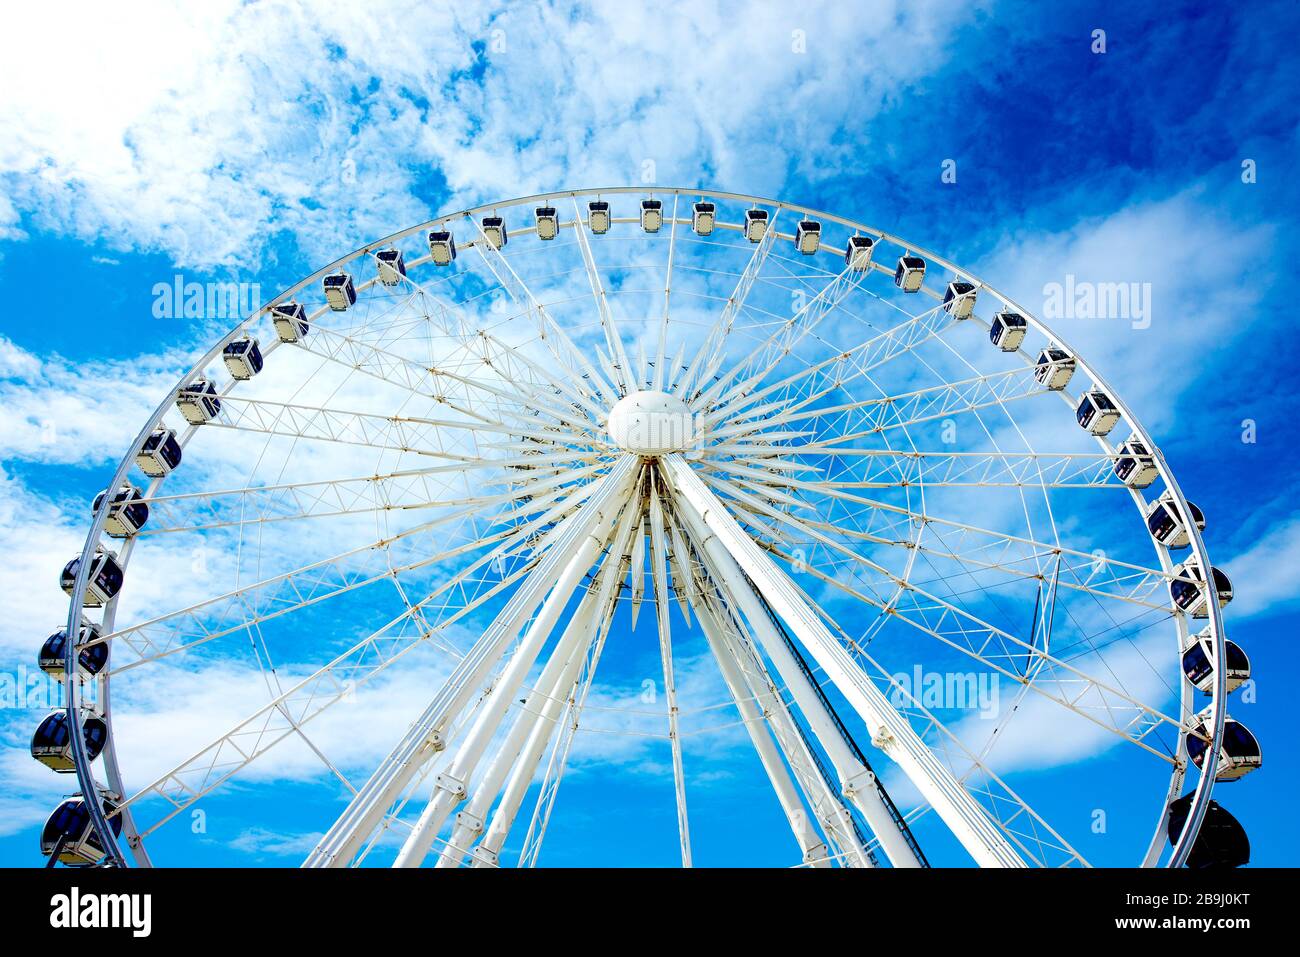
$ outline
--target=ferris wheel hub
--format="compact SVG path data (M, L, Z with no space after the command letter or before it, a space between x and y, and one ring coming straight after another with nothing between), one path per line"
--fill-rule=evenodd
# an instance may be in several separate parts
M607 432L615 445L627 452L646 457L652 457L683 451L695 441L695 423L690 409L681 398L662 391L640 390L627 394L613 406L608 417Z

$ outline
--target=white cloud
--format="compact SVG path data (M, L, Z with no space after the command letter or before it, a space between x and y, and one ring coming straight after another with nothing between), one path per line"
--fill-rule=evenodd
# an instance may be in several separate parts
M1112 694L1089 693L1079 707L1088 717L1070 710L1050 698L1031 690L1013 714L1009 712L1011 701L1003 701L1004 712L996 723L978 715L965 719L952 730L973 751L979 753L995 727L1005 726L990 754L987 764L1004 778L1020 770L1057 767L1097 757L1112 748L1124 745L1124 739L1104 724L1121 724L1133 714ZM1176 680L1172 651L1176 640L1171 630L1138 642L1124 642L1103 651L1068 660L1070 665L1093 677L1100 683L1122 690L1128 697L1156 708L1169 700L1170 684ZM1071 675L1061 671L1059 684L1044 680L1044 691L1058 698L1078 694L1078 685L1070 682ZM1167 729L1150 741L1153 746L1172 742L1174 736ZM1110 713L1100 704L1104 700L1112 707ZM1013 688L1005 688L1008 699L1013 693Z
M705 170L732 188L775 189L785 181L789 154L808 179L830 176L848 157L843 147L801 148L810 142L831 143L842 121L863 121L898 96L899 87L941 63L971 8L948 0L920 3L877 2L871 10L826 4L792 12L766 4L689 3L689 15L618 5L545 8L417 5L390 20L354 5L334 2L241 4L228 0L194 6L143 2L118 11L90 3L72 3L59 36L60 71L48 70L49 49L38 43L16 45L0 66L0 171L14 205L40 224L123 247L163 250L181 265L248 265L260 262L272 232L287 230L314 261L324 261L362 242L431 215L421 176L440 173L455 205L575 185L699 179ZM15 35L39 35L44 26L33 9L17 8L8 22ZM16 217L0 205L0 229ZM796 53L801 30L808 52Z
M322 835L319 831L299 834L288 834L259 827L253 827L243 831L228 843L231 849L256 856L287 857L302 859L315 847Z
M161 398L170 390L187 367L182 354L140 355L128 359L73 362L56 355L40 357L0 336L0 413L7 427L0 435L0 458L63 464L94 464L119 455L128 446Z
M17 226L19 219L19 213L8 196L4 192L0 192L0 240L19 240L25 238L26 234Z
M34 669L36 653L45 637L59 628L66 617L67 599L59 587L58 576L63 563L78 553L84 541L84 516L69 515L48 499L30 492L22 483L0 471L0 553L7 557L0 565L0 593L8 596L5 614L0 625L0 656L20 659Z
M0 799L0 837L27 832L31 834L31 854L29 860L34 862L40 860L36 853L38 829L48 818L62 792L56 788L50 788L51 793L49 798L44 800L38 798ZM8 862L9 866L13 866L15 862Z
M1065 284L1067 275L1086 283L1150 283L1151 311L1149 328L1133 328L1133 320L1122 318L1061 318L1046 321L1108 380L1160 442L1160 431L1175 427L1173 416L1180 396L1200 378L1183 370L1202 370L1227 337L1236 338L1256 314L1272 277L1258 268L1272 244L1275 230L1270 224L1243 223L1214 208L1198 188L1086 217L1056 230L1037 229L1008 234L980 268L985 279L1042 318L1046 283Z
M1266 612L1272 614L1293 608L1300 600L1300 590L1297 586L1297 570L1300 566L1300 516L1293 515L1271 528L1248 548L1222 565L1235 587L1234 600L1225 612L1231 621Z

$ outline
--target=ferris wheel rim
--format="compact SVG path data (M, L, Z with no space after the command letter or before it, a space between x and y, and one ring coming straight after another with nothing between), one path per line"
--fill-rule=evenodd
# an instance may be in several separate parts
M276 295L238 323L195 362L160 402L120 461L107 488L118 488L125 480L135 454L174 402L178 392L201 376L203 369L221 355L221 349L259 318L322 278L373 252L431 228L483 214L558 199L622 194L709 198L766 206L832 222L862 232L916 255L973 283L977 289L1024 316L1031 327L1071 354L1080 368L1112 400L1133 432L1151 450L1160 478L1182 515L1191 515L1188 503L1160 448L1122 397L1069 343L1032 313L969 271L934 253L875 227L815 208L764 197L705 188L620 186L545 192L445 213L367 244L325 266ZM1200 827L1212 791L1226 716L1226 674L1219 668L1212 693L1213 741L1204 758L1189 815L1170 857L1169 866L1184 864ZM91 561L104 536L104 522L111 503L108 496L94 513L71 592L67 625L69 637L78 634ZM100 793L78 720L68 720L78 783L83 795ZM117 865L127 863L98 800L85 802L93 824L109 859ZM64 684L68 714L71 719L81 706L80 686L76 678L77 643L68 641ZM122 792L112 732L112 710L106 690L103 714L111 729L105 755L110 787ZM1217 601L1207 601L1210 634L1217 660L1226 661L1222 616ZM1212 567L1201 533L1194 522L1187 522L1192 555L1205 570ZM131 827L129 809L123 814L126 838L139 865L150 863L142 842L130 842ZM1176 782L1187 769L1185 765L1175 768L1170 797L1179 789ZM199 427L193 425L177 438L186 444ZM1098 436L1104 450L1114 455L1115 449ZM1019 348L1020 357L1032 366L1032 358ZM1158 840L1168 807L1156 828ZM1186 721L1187 701L1182 701L1182 718ZM370 278L360 288L371 286L378 279ZM105 614L110 615L116 603L111 602ZM273 341L267 351L280 345Z

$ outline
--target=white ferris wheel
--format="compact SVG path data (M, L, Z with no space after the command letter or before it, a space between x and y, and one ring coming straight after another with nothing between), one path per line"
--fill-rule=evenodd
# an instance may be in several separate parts
M61 677L65 701L37 729L32 754L78 786L44 826L41 849L51 863L124 865L178 862L168 831L231 788L269 808L283 798L322 823L306 866L536 864L567 767L579 760L599 785L599 739L642 734L664 750L664 804L674 803L682 864L693 858L693 769L712 734L748 741L791 834L781 851L792 866L927 866L933 858L1000 867L1086 865L1087 819L1043 813L1034 749L1075 740L1079 780L1150 804L1124 864L1239 864L1246 837L1210 790L1259 766L1260 746L1226 708L1250 667L1220 619L1232 587L1210 562L1200 532L1204 523L1122 396L1056 333L965 269L862 223L783 202L729 193L627 187L529 196L440 217L361 248L288 289L216 342L156 408L99 498L83 552L64 569L69 620L41 649L41 667ZM655 662L651 700L610 693L600 669L630 655ZM965 681L997 683L1001 700L982 716L951 696ZM179 696L189 701L172 726L150 724L150 708ZM216 703L197 692L216 676L238 677ZM418 708L397 708L398 688L417 689ZM305 759L315 774L288 776Z

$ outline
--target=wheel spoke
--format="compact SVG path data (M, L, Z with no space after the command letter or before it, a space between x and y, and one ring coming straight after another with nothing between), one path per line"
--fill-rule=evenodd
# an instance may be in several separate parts
M603 377L559 325L555 323L544 306L499 250L493 242L489 241L478 221L468 217L478 235L473 245L490 271L515 302L527 308L542 340L546 342L554 359L568 372L568 382L580 382L586 379L593 383L597 393L610 403L617 401L619 394ZM599 407L592 406L592 411L599 415Z
M141 500L150 507L150 524L138 533L141 537L227 528L322 517L351 516L374 512L505 505L546 492L561 484L590 477L601 465L574 468L565 464L531 471L528 485L519 486L514 475L494 480L476 476L474 482L481 489L506 486L508 490L496 494L451 496L466 487L466 476L476 473L478 466L471 466L404 470L379 476L272 485L167 496L146 496Z
M523 526L490 532L481 527L461 536L454 533L448 537L461 539L463 544L393 566L389 560L381 571L366 574L365 565L377 556L390 555L391 544L454 522L469 523L480 510L475 508L453 512L434 521L421 524L389 538L277 575L200 603L105 635L96 641L116 641L134 654L133 661L116 665L110 674L125 671L205 644L213 640L390 578L399 573L424 568L491 546L497 546L447 582L450 586L525 546L527 534L543 528L576 509L586 489L577 490ZM425 551L421 548L412 548L417 555Z
M708 331L703 345L676 386L674 392L690 400L707 385L724 358L726 341L774 244L776 233L776 223L780 210L776 211L763 237L755 246L747 263L715 324Z

